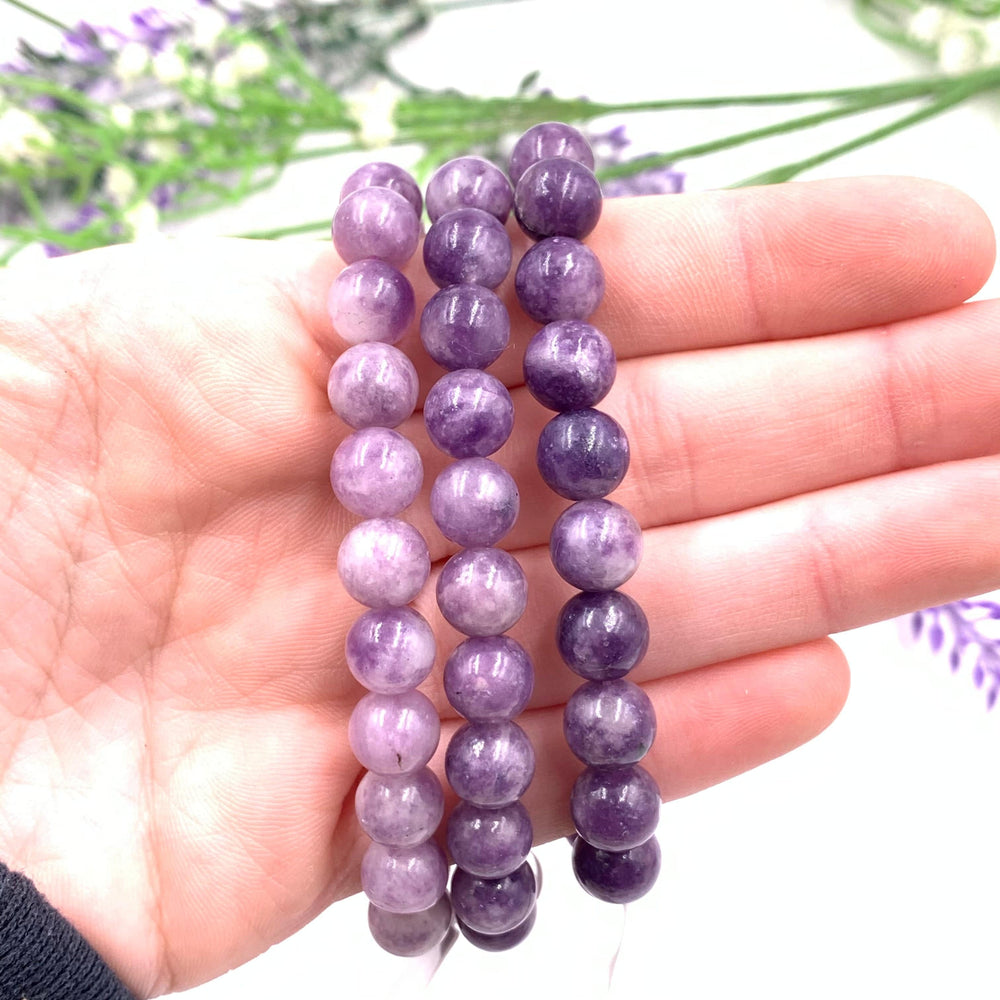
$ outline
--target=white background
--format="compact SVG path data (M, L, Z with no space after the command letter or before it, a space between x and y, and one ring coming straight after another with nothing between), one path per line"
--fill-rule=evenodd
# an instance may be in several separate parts
M794 754L696 796L664 806L660 831L665 867L655 891L627 912L591 901L572 882L566 843L549 844L538 852L546 877L536 930L522 949L499 957L478 952L459 939L425 990L433 998L609 994L609 967L620 946L609 995L626 997L649 992L682 1000L907 997L987 998L1000 996L997 965L1000 714L989 714L967 675L952 676L944 663L902 644L892 622L838 636L853 666L853 690L846 709L830 730ZM613 100L811 89L891 80L928 69L870 36L854 20L848 3L835 0L720 0L714 3L525 1L514 5L448 14L394 59L400 71L423 84L508 95L528 71L541 69L540 83L561 95ZM311 925L254 962L188 994L194 1000L407 996L421 992L428 965L395 959L380 952L367 937L364 900L357 896L333 907ZM809 177L891 172L946 180L972 194L999 223L1000 100L977 103L812 172ZM238 213L194 224L200 231L231 231L321 217L340 182L315 163ZM862 127L856 119L809 135L790 136L685 165L693 190L720 186L849 138ZM754 126L790 112L740 109L646 116L629 127L641 148L664 150ZM114 3L52 3L46 8L64 19L120 20L127 7ZM8 43L20 31L42 38L36 23L0 7L0 39ZM899 110L863 119L869 129ZM995 275L984 295L1000 291Z

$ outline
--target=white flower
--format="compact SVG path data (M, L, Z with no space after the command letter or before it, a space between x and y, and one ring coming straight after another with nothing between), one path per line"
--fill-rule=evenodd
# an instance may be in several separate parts
M978 67L982 61L982 37L970 31L958 31L947 34L938 45L937 62L942 72L949 75L960 75Z
M360 141L366 148L375 148L391 144L397 133L394 116L400 90L386 80L381 80L368 91L348 101L348 112L360 127Z
M251 41L244 41L238 45L233 55L239 79L249 79L260 75L266 71L270 63L267 51L259 43Z
M114 74L124 81L132 81L144 75L149 68L150 58L147 48L142 43L131 41L125 44L116 57Z
M144 240L161 236L159 229L159 213L156 207L149 201L144 201L135 205L126 211L123 216L124 221L134 241Z
M906 28L908 34L917 41L929 45L935 45L946 30L948 17L944 8L935 4L930 4L922 7L912 15Z
M124 130L130 130L134 122L134 114L132 109L126 104L119 102L110 106L109 111L109 116L113 124Z
M232 54L218 61L213 68L211 76L211 84L219 90L234 90L239 82L239 77L235 60Z
M192 43L196 49L213 50L220 37L228 26L228 20L218 8L199 5L191 14L192 30Z
M103 180L103 190L111 201L120 206L128 205L135 195L137 190L137 184L134 175L124 165L116 163L110 165L105 172Z
M166 48L152 58L152 68L154 76L162 83L168 86L179 82L187 76L188 68L185 61L175 48Z
M14 107L7 107L0 115L0 163L20 161L33 165L40 165L45 161L46 151L54 144L54 139L49 129L33 115Z

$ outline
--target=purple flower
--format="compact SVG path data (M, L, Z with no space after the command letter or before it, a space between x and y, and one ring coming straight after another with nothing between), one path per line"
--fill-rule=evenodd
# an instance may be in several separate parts
M133 13L130 18L133 31L132 40L139 42L155 53L162 51L167 42L175 35L177 29L160 10L150 7Z
M72 29L63 35L62 46L64 55L70 62L84 66L98 66L106 64L109 60L110 56L104 45L99 29L82 20Z
M654 168L626 177L616 177L601 183L605 197L615 197L682 193L686 175L667 166ZM603 133L592 134L588 137L594 150L597 170L607 166L619 165L625 161L624 153L631 144L623 124Z

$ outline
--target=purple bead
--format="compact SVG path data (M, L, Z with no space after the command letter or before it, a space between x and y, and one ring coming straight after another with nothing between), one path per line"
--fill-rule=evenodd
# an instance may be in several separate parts
M402 957L414 957L425 954L440 944L446 935L451 924L453 914L449 896L445 892L432 907L412 914L396 914L380 909L369 902L368 915L369 928L374 939L386 952Z
M656 715L650 699L640 687L626 680L620 679L600 682L588 682L575 691L565 706L563 722L564 734L570 750L586 764L591 766L632 764L642 759L651 747L656 733Z
M603 681L620 678L629 672L645 655L649 642L649 625L643 610L631 597L619 591L614 590L606 592L579 593L568 600L560 612L556 630L557 646L562 657L571 670L588 680Z
M606 396L615 379L617 367L615 352L609 340L600 330L585 322L571 319L550 323L533 336L526 349L523 365L527 387L536 400L548 408L559 411L583 409L593 406Z
M512 255L511 243L506 231L493 215L476 208L462 208L443 214L430 228L423 244L423 257L428 276L440 287L464 283L470 283L493 289L501 283L510 270Z
M517 184L525 170L534 163L550 157L563 157L579 161L593 171L595 163L593 152L587 140L579 130L561 122L545 122L531 127L517 141L509 158L509 171L512 183Z
M348 739L353 752L361 765L377 774L388 775L408 774L425 766L437 748L440 737L440 723L432 702L421 691L411 690L400 694L388 695L371 692L364 696L356 705L349 720Z
M534 752L529 738L517 724L511 721L465 723L451 738L445 755L445 772L451 786L459 797L480 806L497 807L508 805L519 799L530 784L534 774L535 762Z
M639 846L651 837L658 823L660 808L660 792L655 780L640 764L616 767L589 767L580 774L573 787L570 799L570 811L577 831L590 845L609 851L624 851Z
M426 197L428 215L434 223L445 213L463 207L473 207L487 212L496 218L501 224L505 223L513 203L513 193L510 182L501 170L488 160L475 156L466 156L453 159L437 169L427 184Z
M369 427L355 432L343 440L334 453L331 465L330 479L336 497L347 509L364 517L392 517L410 505L418 494L423 481L423 468L421 458L415 447L397 431L382 427Z
M451 881L451 901L456 917L473 930L486 934L499 934L510 930L522 923L533 909L536 897L536 881L531 865L525 862L514 871L500 878L487 879L472 875L458 867L454 871Z
M426 581L430 570L430 561L426 543L418 530L408 523L393 518L376 518L361 522L346 535L338 550L337 566L341 581L349 594L360 603L375 608L405 605L415 598Z
M428 909L439 900L447 885L447 865L444 854L435 841L429 840L413 847L395 848L373 842L368 848L361 862L361 881L363 890L371 902L381 909L394 913L414 913Z
M436 479L431 490L430 503L431 515L443 535L461 545L470 547L491 546L507 534L515 522L519 511L519 494L515 481L503 467L487 458L469 458L457 461L445 468Z
M519 643L507 636L497 635L467 639L456 647L445 664L443 682L448 701L456 711L470 721L499 721L514 718L526 707L532 693L534 681L533 663L527 653Z
M397 775L380 775L370 771L361 780L355 794L355 811L361 827L373 841L390 846L401 847L414 846L430 839L443 817L444 797L440 782L433 772L425 767L412 773Z
M531 238L537 240L553 236L566 236L581 240L593 231L601 215L603 197L600 185L591 169L577 161L562 157L542 159L528 167L519 180L515 192L514 207L517 220L522 230Z
M433 632L427 621L414 609L404 606L375 609L363 613L354 623L348 633L345 645L346 663L357 681L369 690L385 694L397 694L415 687L430 675L436 655L436 644Z
M386 343L360 343L341 354L331 368L327 387L328 397L334 411L345 423L356 429L373 426L396 427L412 414L416 404L418 391L418 378L415 368L405 354Z
M339 202L355 191L367 187L386 187L403 196L413 207L419 218L423 208L423 200L420 189L413 177L404 169L388 162L369 162L356 170L348 177L340 191Z
M589 893L602 901L621 904L632 902L642 897L653 887L660 870L661 858L659 846L654 836L644 843L625 852L612 852L593 847L581 838L577 838L573 850L573 869L579 884Z
M327 305L333 327L342 339L352 344L372 342L396 343L402 338L415 316L415 299L412 287L407 278L392 265L376 259L364 259L345 267L334 280L328 294Z
M486 368L499 357L509 341L510 329L509 315L502 301L489 289L469 284L458 284L441 290L432 297L423 310L420 325L420 334L423 345L433 360L448 370L468 368Z
M569 237L555 236L541 241L527 251L519 263L515 277L515 287L518 299L525 312L538 322L545 323L563 319L586 319L598 306L603 298L605 286L604 274L598 258L587 246Z
M629 579L638 568L642 552L642 532L634 517L622 506L604 499L578 501L565 510L554 523L550 538L550 552L554 567L567 582L583 591L605 591L614 589Z
M515 870L527 859L532 847L533 830L528 812L519 801L500 808L485 808L462 800L452 812L447 825L447 845L454 862L467 873L484 878L499 878Z
M520 924L508 931L498 934L484 934L469 927L460 919L456 920L457 926L464 937L477 948L489 952L500 952L512 949L523 942L530 933L534 926L537 913L537 907L533 907L529 914Z
M540 474L548 486L561 496L574 500L596 499L607 495L621 483L628 469L630 456L628 438L620 424L607 414L594 409L560 412L541 431L536 452L536 461Z
M527 597L527 581L516 559L504 550L493 548L473 548L460 551L450 558L443 568L437 582L436 595L441 613L451 625L468 636L492 636L507 631L519 620L525 609Z
M332 226L333 242L338 253L346 265L368 258L375 258L399 268L406 264L416 250L420 235L419 217L410 203L404 196L386 187L362 187L347 196L336 209Z
M506 442L513 428L514 408L508 389L496 377L477 369L460 369L443 375L429 391L424 403L423 414L429 437L438 448L453 458L484 457L494 453Z

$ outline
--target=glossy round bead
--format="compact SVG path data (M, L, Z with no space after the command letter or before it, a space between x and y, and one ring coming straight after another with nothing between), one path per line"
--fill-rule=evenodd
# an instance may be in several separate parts
M652 836L658 822L660 809L660 792L655 780L640 764L617 767L588 767L577 779L571 792L570 809L574 824L581 837L593 846L610 851L625 851L644 843Z
M508 931L498 934L484 934L469 927L460 919L456 919L457 926L464 937L477 948L489 952L500 952L512 949L523 942L530 933L534 926L538 907L533 907L526 918L515 927Z
M501 224L505 223L513 203L513 193L510 182L501 170L488 160L475 156L465 156L451 160L437 169L428 182L426 198L428 215L434 223L447 212L464 207L473 207L487 212L496 218Z
M499 934L510 930L522 923L533 909L537 893L535 877L531 865L526 862L512 872L500 878L488 879L470 874L459 867L455 869L451 881L451 901L456 917L473 930L486 934Z
M392 517L410 505L418 494L423 481L423 468L420 456L413 444L395 430L382 427L370 427L355 432L343 440L334 453L331 465L330 480L337 499L349 510L364 517Z
M496 377L477 369L460 369L443 375L428 392L423 409L423 416L429 437L438 448L453 458L485 457L497 451L509 438L514 423L514 407L508 390Z
M587 765L595 766L632 764L641 760L651 747L656 733L656 715L650 699L640 687L626 680L620 679L600 682L588 682L575 691L565 706L563 721L564 734L570 750Z
M416 250L420 235L419 217L410 203L404 196L386 187L362 187L347 196L336 209L332 227L334 247L346 265L368 258L376 258L399 268L406 264Z
M512 251L510 239L505 229L493 215L476 208L462 208L445 213L430 227L423 245L423 258L428 275L437 286L444 287L455 284L470 283L493 289L501 283L510 270Z
M368 187L386 187L403 196L413 207L419 218L423 208L423 200L420 189L413 177L404 169L388 162L369 162L353 172L344 183L341 189L339 199L341 201L358 189Z
M329 314L334 328L341 338L351 344L370 342L396 343L402 338L415 316L415 299L412 287L407 278L392 265L376 259L363 259L344 268L331 284L327 300Z
M573 850L573 869L579 884L589 893L602 901L621 904L635 901L647 893L655 883L661 867L661 854L656 838L652 837L641 845L623 852L611 852L594 847L581 838L577 838Z
M603 681L621 678L640 662L648 648L650 631L647 619L641 607L628 595L616 590L603 592L579 593L568 600L559 614L556 631L557 646L562 657L571 670L588 680Z
M355 621L348 633L345 645L345 651L348 668L357 681L369 690L385 694L401 693L418 685L431 673L436 653L436 644L433 632L428 622L414 608L403 606L368 610Z
M359 344L350 348L338 357L331 369L327 386L328 397L333 411L346 423L357 430L372 426L396 427L411 415L416 405L418 390L418 376L409 358L399 350L385 343L374 342Z
M382 775L408 774L425 766L437 748L440 737L440 724L434 705L422 692L411 690L400 694L388 695L371 692L357 702L349 720L348 739L354 755L366 769Z
M541 431L536 452L536 461L541 476L550 488L563 497L574 500L594 499L606 496L622 482L629 467L630 452L628 438L620 424L607 414L595 409L560 412Z
M604 295L605 283L603 270L597 257L586 245L569 237L555 236L543 240L528 250L519 263L515 277L515 287L518 299L525 312L538 322L545 323L563 319L585 319L596 310Z
M393 518L376 518L361 522L346 535L339 547L337 565L340 578L347 592L357 601L370 607L377 608L407 604L415 598L426 581L430 570L430 561L426 543L418 530L408 523Z
M425 767L410 774L396 775L379 775L370 771L361 780L355 794L355 811L361 827L372 840L389 846L404 847L419 844L431 837L442 819L444 807L444 796L439 780L433 772Z
M371 902L381 909L395 913L414 913L426 910L437 902L447 887L447 864L443 852L434 840L429 840L411 847L396 848L376 843L371 843L361 861L361 881L363 890Z
M534 752L530 741L522 729L513 721L465 723L451 738L446 752L445 770L449 783L458 796L477 805L491 808L509 805L521 797L533 778L535 766Z
M605 591L617 588L634 574L641 560L642 548L642 532L634 517L622 506L607 500L596 499L579 501L565 510L554 523L550 538L550 552L554 567L567 582L583 591Z
M447 845L454 862L467 873L484 878L499 878L515 870L527 859L532 847L533 832L529 814L519 801L500 808L488 808L461 801L452 812L447 825Z
M600 185L591 169L577 161L562 157L542 159L528 167L519 180L515 192L514 209L519 226L531 238L537 240L553 236L566 236L581 240L593 231L601 215L603 198Z
M402 957L414 957L425 954L442 942L452 922L453 912L448 894L444 893L430 908L410 914L395 914L381 909L369 902L368 915L369 929L375 941L387 952Z
M515 481L503 467L487 458L470 458L456 461L445 468L434 481L430 496L431 515L443 535L461 545L472 547L493 545L506 535L515 523L519 510L519 494Z
M576 410L594 406L607 395L615 379L617 367L615 352L608 338L597 328L581 320L570 319L549 323L534 335L526 349L523 366L526 385L536 400L548 408L559 411Z
M440 612L451 625L468 636L482 636L497 635L508 630L520 619L526 607L527 581L515 558L505 551L494 548L463 549L450 558L443 568L437 582L436 595Z
M595 164L593 152L587 140L578 129L560 122L544 122L529 128L516 142L509 159L509 173L513 184L517 184L525 170L535 162L552 157L562 157L576 160L593 171Z
M490 290L477 285L459 284L441 290L432 297L423 310L420 325L420 336L425 349L435 362L449 370L469 368L486 368L499 357L509 341L510 323L508 313L501 300Z
M445 664L443 680L445 693L451 706L469 721L499 721L516 717L526 706L533 690L534 672L530 657L519 643L507 636L495 635L467 639L456 647Z

